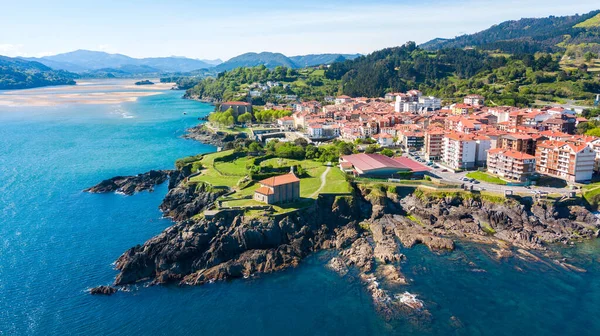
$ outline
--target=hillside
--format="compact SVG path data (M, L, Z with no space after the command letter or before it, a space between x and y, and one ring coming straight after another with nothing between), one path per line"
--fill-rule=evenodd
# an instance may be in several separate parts
M56 69L64 70L81 73L86 72L92 72L96 70L108 68L117 69L136 69L136 67L146 67L153 68L160 72L166 73L171 72L186 72L200 69L213 67L213 65L199 60L182 57L169 57L147 58L138 59L119 54L111 54L97 51L81 50L39 58L28 58L27 60L36 61Z
M511 54L522 53L551 52L564 51L570 46L581 46L585 48L582 52L593 51L600 51L600 9L586 14L559 17L553 16L542 18L525 18L513 21L507 21L491 27L483 31L473 34L460 36L452 39L437 38L421 45L423 49L432 51L444 48L458 48L473 47L485 50L497 50Z
M280 53L264 52L258 53L250 52L235 57L215 67L215 70L219 72L231 70L240 67L251 67L263 65L270 69L280 66L291 68L295 68L296 66L292 60L286 56Z
M298 68L302 68L312 66L322 65L326 65L341 61L343 61L347 59L351 60L361 56L360 54L309 54L311 55L295 56L290 57L290 58Z
M342 93L352 96L381 96L388 92L398 92L418 88L426 94L431 94L449 100L457 100L467 94L476 93L483 95L493 104L504 105L532 105L539 101L554 101L563 103L568 100L590 101L600 90L600 80L594 73L588 72L585 65L571 69L564 69L560 67L561 54L524 54L513 56L493 56L486 52L476 50L446 49L431 52L418 48L412 41L403 46L384 49L356 59L333 64L325 73L327 79L337 81Z
M267 102L291 102L282 96L294 95L307 100L323 100L325 96L335 95L338 91L338 82L334 80L329 80L324 77L324 71L310 68L296 70L279 66L269 70L264 64L256 67L241 67L219 74L216 78L210 77L202 79L181 79L176 82L180 88L188 88L184 97L187 98L214 101L245 100L251 99L254 104L261 105ZM255 83L265 83L269 81L280 84L261 92L261 96L249 97L249 91L259 89L249 87Z
M288 57L280 53L264 52L259 53L246 53L233 58L215 67L215 71L219 72L231 70L240 67L253 67L263 65L270 69L280 66L297 69L313 66L328 64L349 59L354 59L360 56L360 54L318 54L304 55Z
M64 71L56 71L40 63L23 60L23 59L0 56L0 90L13 89L22 89L56 85L74 85L76 76L78 75Z

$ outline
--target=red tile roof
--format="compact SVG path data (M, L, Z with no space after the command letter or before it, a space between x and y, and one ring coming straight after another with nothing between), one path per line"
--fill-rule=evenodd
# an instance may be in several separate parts
M413 171L414 172L418 172L429 171L432 169L431 168L421 164L407 157L395 157L394 160L407 167Z
M263 186L259 188L254 192L264 195L270 195L274 194L274 192L271 188L264 186Z
M271 177L263 180L259 182L260 184L272 187L277 186L278 186L300 181L294 174L290 173L287 174L273 177Z
M370 154L360 153L362 154L357 154L345 156L342 157L343 160L351 163L355 168L360 170L364 172L377 169L385 168L410 169L410 168L393 159L383 155L379 154Z
M232 105L243 106L247 106L252 105L246 102L231 101L229 102L225 102L221 104L224 105Z
M488 154L498 154L502 155L506 157L509 157L520 160L530 160L535 159L535 157L531 155L521 152L518 151L499 148L494 148L496 149L492 149L488 150Z

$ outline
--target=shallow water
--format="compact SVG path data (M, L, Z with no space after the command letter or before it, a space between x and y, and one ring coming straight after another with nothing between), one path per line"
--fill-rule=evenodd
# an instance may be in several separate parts
M330 253L322 253L311 257L295 269L255 278L192 288L176 286L141 288L107 297L93 297L85 292L90 287L111 283L116 274L111 263L125 250L148 239L170 225L171 221L163 219L157 207L166 192L166 186L130 197L113 194L101 195L82 193L81 190L109 177L171 167L178 157L215 150L210 146L179 138L185 129L197 123L197 118L213 110L209 105L180 99L181 92L168 91L160 95L140 98L137 102L114 105L66 105L55 107L0 107L0 279L0 335L84 335L156 334L160 335L273 334L302 335L416 334L499 335L595 335L600 333L600 322L596 317L600 299L599 243L594 241L566 251L566 255L578 257L577 264L587 269L588 273L575 273L550 265L512 260L500 263L489 257L486 249L473 244L460 244L457 252L437 255L422 247L402 251L408 258L402 268L412 285L396 290L414 293L425 302L432 318L423 326L403 318L388 324L374 313L370 297L354 279L339 277L324 267Z

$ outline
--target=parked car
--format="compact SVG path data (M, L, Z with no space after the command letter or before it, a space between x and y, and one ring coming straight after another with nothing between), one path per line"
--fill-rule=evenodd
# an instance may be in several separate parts
M463 176L462 181L470 181L470 179L466 177L464 177Z
M471 182L474 184L480 184L480 182L476 180Z

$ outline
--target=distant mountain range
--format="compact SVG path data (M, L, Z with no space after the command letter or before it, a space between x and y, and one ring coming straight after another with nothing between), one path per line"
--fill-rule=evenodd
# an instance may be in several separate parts
M54 70L38 62L34 62L16 58L0 56L0 90L11 89L22 89L53 85L74 85L77 75L66 71L58 70Z
M202 69L210 69L210 72L220 72L229 70L239 67L264 65L270 68L280 66L298 68L323 64L330 64L337 61L357 58L360 54L323 54L288 57L279 53L264 52L260 53L246 53L224 62L219 59L213 60L200 60L183 57L135 58L120 54L112 54L98 51L78 50L71 52L37 58L22 58L26 60L38 62L56 70L63 70L77 73L85 77L110 77L147 76L153 74L186 73Z
M507 21L475 34L464 35L451 39L437 38L419 46L427 50L438 50L446 48L461 48L472 47L485 50L496 50L513 54L520 53L553 52L567 49L572 46L587 49L583 51L600 51L600 9L586 14L559 17L553 16L542 18L525 18L514 21Z
M106 68L121 73L136 74L186 72L204 68L209 68L214 66L219 63L216 60L207 62L200 60L181 57L175 57L143 58L139 59L119 54L110 54L105 52L84 50L78 50L71 52L38 58L27 58L27 60L39 62L54 69L63 70L80 73L85 73L92 74L96 72L106 72Z
M262 65L264 65L268 68L274 68L277 66L282 66L292 68L301 68L326 64L330 64L339 61L343 61L347 59L354 59L362 55L359 54L319 54L289 57L280 53L264 52L259 53L246 53L233 58L215 67L215 70L219 72L229 70L240 67L252 67Z

